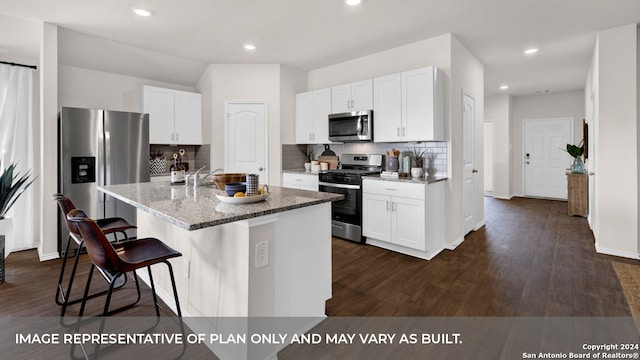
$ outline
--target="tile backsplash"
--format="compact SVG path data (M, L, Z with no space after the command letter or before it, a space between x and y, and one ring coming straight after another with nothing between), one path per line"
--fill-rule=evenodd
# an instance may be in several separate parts
M405 155L415 148L421 151L427 148L431 148L433 152L437 153L437 157L435 163L438 173L447 173L447 142L439 141L433 142L407 143L356 143L330 144L330 148L340 158L342 154L356 153L357 154L381 154L386 155L386 150L396 149ZM282 170L302 169L306 160L306 152L308 147L313 150L313 158L316 159L325 151L324 145L282 145Z
M179 154L180 149L185 149L185 154L182 158L182 162L188 164L189 171L194 171L204 166L208 168L210 167L210 145L166 145L150 144L150 157L160 153L166 158L164 173L170 172L170 166L174 164L173 154Z

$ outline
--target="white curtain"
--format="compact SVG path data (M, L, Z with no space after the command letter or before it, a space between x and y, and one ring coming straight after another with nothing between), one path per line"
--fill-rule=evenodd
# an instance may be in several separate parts
M34 169L32 118L33 69L24 67L0 64L0 158L3 168L12 163L17 163L16 171L22 174ZM7 215L13 223L13 232L11 237L6 240L5 257L12 251L33 248L37 246L36 237L34 198L35 187L33 185L21 195Z

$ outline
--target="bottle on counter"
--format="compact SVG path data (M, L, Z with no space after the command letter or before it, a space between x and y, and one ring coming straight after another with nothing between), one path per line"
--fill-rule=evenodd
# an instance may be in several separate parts
M176 156L174 156L174 165L171 170L171 183L174 184L184 184L185 182L185 169L182 165L181 159Z

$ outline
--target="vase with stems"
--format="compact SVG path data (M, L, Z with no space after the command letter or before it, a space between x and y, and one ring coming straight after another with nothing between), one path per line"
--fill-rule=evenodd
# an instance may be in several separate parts
M583 140L577 145L567 144L565 150L568 154L574 158L574 160L570 168L571 173L578 174L584 174L585 170L584 167L584 163L582 159L583 151L584 153L584 149Z

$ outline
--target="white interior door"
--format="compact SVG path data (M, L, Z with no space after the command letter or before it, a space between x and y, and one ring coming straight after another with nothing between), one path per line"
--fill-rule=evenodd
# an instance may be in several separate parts
M257 102L225 101L225 108L226 117L225 126L225 172L236 172L254 174L258 174L260 183L268 183L268 177L267 166L268 152L266 106L266 102Z
M462 141L463 163L463 219L464 223L463 228L465 234L473 230L476 224L475 213L475 175L477 171L475 167L475 101L473 97L463 91L462 100L462 117L463 137Z
M573 118L559 118L557 119L532 119L524 121L524 164L525 196L561 199L567 199L567 185L566 170L571 161L571 157L564 151L567 143L573 143Z

